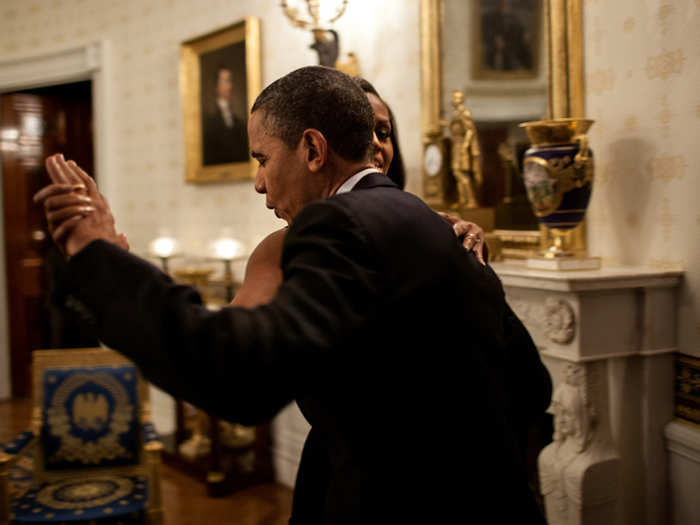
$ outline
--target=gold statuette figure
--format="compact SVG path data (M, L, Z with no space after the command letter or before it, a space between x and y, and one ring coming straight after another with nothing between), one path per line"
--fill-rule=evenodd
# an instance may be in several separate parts
M456 180L458 192L458 201L452 206L457 209L468 208L475 208L479 207L477 193L481 187L483 179L482 172L481 157L476 128L470 112L464 105L465 96L462 92L457 90L452 92L452 104L455 109L453 116L449 124L452 145L451 156L451 163L452 171Z

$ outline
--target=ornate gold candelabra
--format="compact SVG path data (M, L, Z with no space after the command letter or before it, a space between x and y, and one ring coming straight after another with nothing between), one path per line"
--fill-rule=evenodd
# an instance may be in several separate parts
M343 15L347 8L348 0L297 0L293 2L282 0L281 6L285 15L295 27L311 30L314 40L310 47L318 53L320 65L335 68L351 76L359 76L359 66L356 55L350 51L345 59L339 60L340 49L339 36L337 32L329 27ZM305 14L302 12L305 5Z
M322 0L304 0L306 7L307 15L305 18L300 12L300 8L295 6L290 6L288 0L281 0L281 6L284 13L294 26L304 29L321 30L339 19L345 11L347 7L348 0L344 0L337 2L334 10L328 8L323 9L324 4L326 6L330 5L327 1L322 4ZM302 4L299 0L296 4Z

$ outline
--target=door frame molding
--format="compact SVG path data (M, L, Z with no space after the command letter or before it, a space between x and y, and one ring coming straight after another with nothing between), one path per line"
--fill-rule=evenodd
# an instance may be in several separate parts
M92 96L95 170L99 176L101 192L114 204L112 188L113 180L109 168L114 165L110 156L114 153L111 120L113 98L111 94L109 47L108 40L99 40L76 47L67 48L61 51L0 61L0 93L5 93L87 80L92 80ZM0 184L0 335L0 367L0 400L8 399L11 395L9 324L9 311L5 246L2 189ZM0 178L3 172L0 165Z

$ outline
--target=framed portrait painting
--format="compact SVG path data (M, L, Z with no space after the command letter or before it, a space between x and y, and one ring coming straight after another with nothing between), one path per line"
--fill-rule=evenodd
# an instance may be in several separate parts
M255 176L255 167L248 150L247 124L249 111L261 89L260 19L251 17L232 25L182 43L180 50L180 84L184 123L187 182L223 182L250 178Z
M543 21L542 0L473 0L473 40L472 53L473 75L475 79L515 79L534 78L538 76L541 30Z

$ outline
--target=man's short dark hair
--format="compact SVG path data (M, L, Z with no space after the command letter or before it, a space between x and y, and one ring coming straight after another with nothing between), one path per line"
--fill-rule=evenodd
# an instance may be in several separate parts
M318 129L325 137L330 148L341 157L350 161L361 161L368 158L371 144L374 125L374 113L365 93L350 77L334 69L320 66L308 66L296 70L275 81L264 89L257 98L250 113L260 110L264 113L264 125L268 133L280 138L290 149L296 148L304 130L310 128Z

